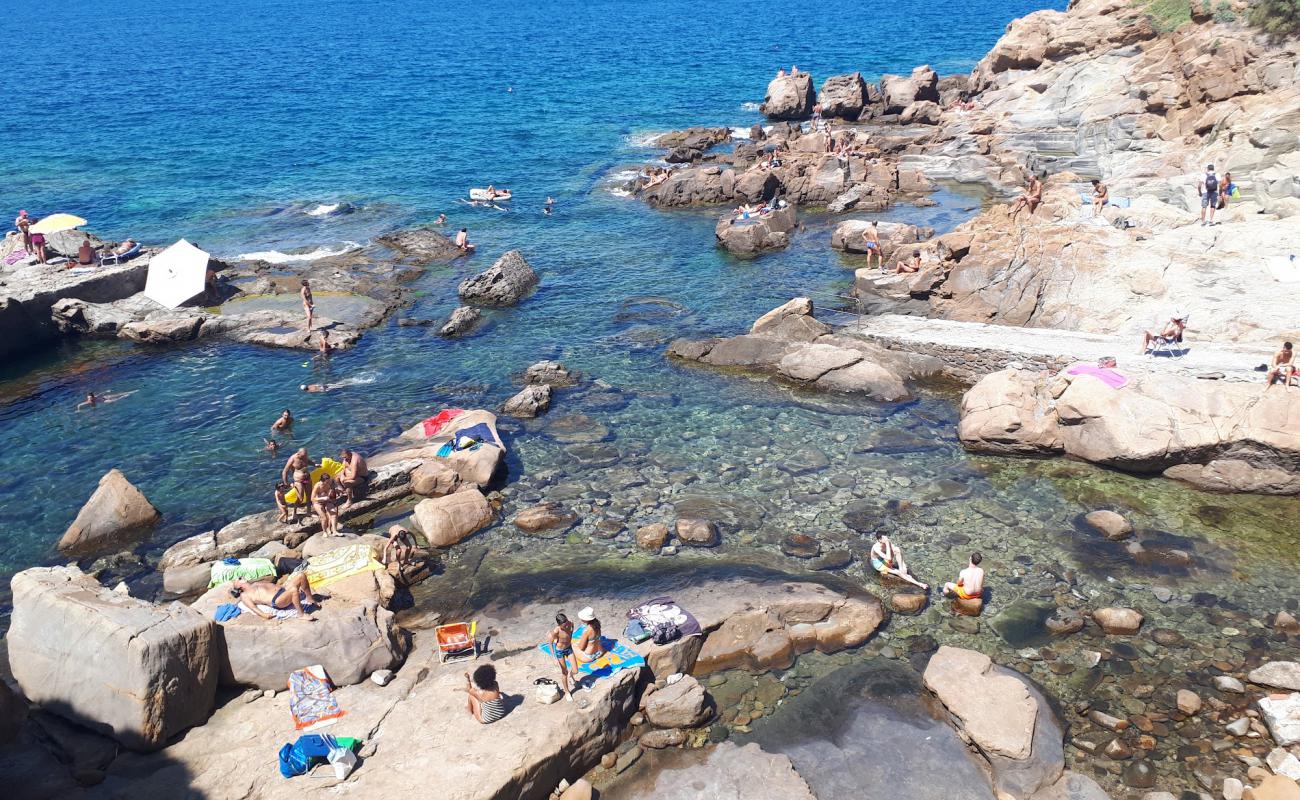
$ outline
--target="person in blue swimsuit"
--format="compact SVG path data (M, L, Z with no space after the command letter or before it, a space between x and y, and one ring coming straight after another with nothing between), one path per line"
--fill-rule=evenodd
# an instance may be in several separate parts
M572 639L575 627L562 611L555 616L556 625L549 633L548 641L557 660L561 671L561 682L566 698L570 703L573 699L569 679L573 678L575 685L579 680L576 661L573 652Z

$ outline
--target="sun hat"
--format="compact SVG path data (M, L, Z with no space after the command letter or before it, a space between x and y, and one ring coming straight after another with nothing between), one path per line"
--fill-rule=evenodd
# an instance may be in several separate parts
M596 615L592 607L588 606L583 608L578 615L579 620L586 622L590 622L596 619Z

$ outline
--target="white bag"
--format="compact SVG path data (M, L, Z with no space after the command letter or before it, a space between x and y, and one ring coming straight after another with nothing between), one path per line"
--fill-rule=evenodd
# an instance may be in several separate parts
M346 779L357 763L357 756L350 748L332 747L327 755L327 759L334 769L335 777L339 780Z
M535 696L538 703L545 704L551 704L557 702L561 696L561 689L556 683L541 683L536 685Z

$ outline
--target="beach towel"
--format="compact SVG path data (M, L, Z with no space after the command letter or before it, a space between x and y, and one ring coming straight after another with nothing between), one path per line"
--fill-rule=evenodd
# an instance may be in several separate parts
M276 608L265 604L257 604L256 608L263 613L271 616L277 620L291 619L297 617L298 613L296 609L292 607L283 609ZM303 606L305 610L313 610L317 607L308 601L304 601ZM249 610L248 606L244 605L243 610ZM239 615L235 614L231 618Z
M212 565L209 588L238 579L253 581L276 574L276 569L274 565L269 559L261 558L234 558L235 564L228 563L229 560L217 562Z
M609 676L622 669L637 668L644 666L646 662L643 657L621 642L608 637L602 637L602 644L605 651L599 658L590 662L577 662L580 675L597 678ZM550 656L555 657L554 651L548 642L538 646L540 650ZM575 629L573 637L575 642L579 639L585 626Z
M1129 379L1113 369L1100 367L1090 364L1077 364L1067 369L1067 374L1074 375L1090 375L1099 379L1112 388L1119 389L1126 385Z
M16 248L7 255L4 261L5 266L11 266L25 259L30 257L20 243Z
M360 543L346 546L313 557L308 560L306 572L310 587L314 590L318 590L345 578L368 571L384 569L374 558L369 544Z
M469 427L458 430L453 434L452 441L454 442L466 437L471 438L479 442L493 445L500 446L496 438L486 423L480 423Z
M682 637L702 635L702 628L694 616L678 605L671 597L661 596L648 601L628 611L628 617L639 620L644 628L648 631L660 624L670 624L676 627Z
M428 438L435 436L450 422L455 418L464 413L464 409L444 409L437 414L426 419L422 423L424 436Z
M301 730L329 725L345 714L331 693L331 687L323 668L317 665L295 671L289 676L288 686L290 694L290 708L297 730ZM321 753L322 758L327 753Z

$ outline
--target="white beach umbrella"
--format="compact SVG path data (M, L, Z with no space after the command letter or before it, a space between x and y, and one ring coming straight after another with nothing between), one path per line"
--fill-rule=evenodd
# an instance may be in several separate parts
M205 291L209 255L182 238L176 243L151 258L144 292L145 296L168 308L175 308Z

